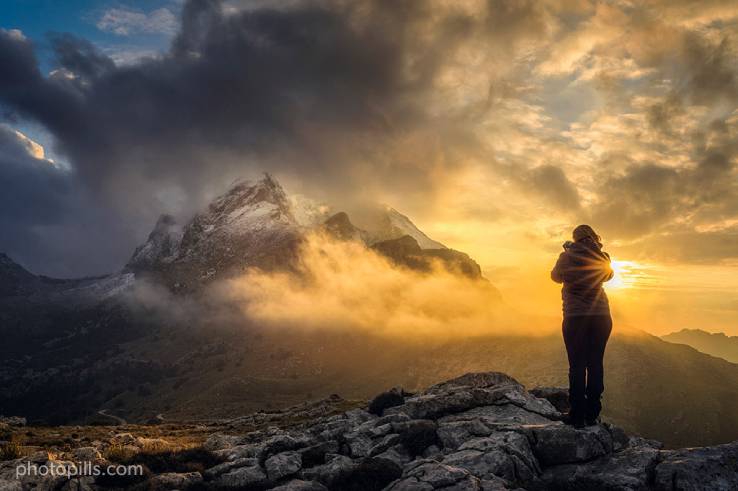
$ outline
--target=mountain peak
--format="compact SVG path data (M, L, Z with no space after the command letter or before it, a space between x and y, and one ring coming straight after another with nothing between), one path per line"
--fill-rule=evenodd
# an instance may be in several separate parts
M407 235L416 240L421 249L446 249L445 245L430 238L415 225L409 218L390 206L384 205L378 221L369 230L374 243L384 241L397 239Z
M210 210L217 212L229 211L245 206L252 206L259 203L264 202L270 203L276 205L282 213L290 215L289 204L286 193L278 181L270 173L265 173L260 179L256 180L239 179L235 181L227 192L216 198L210 206Z

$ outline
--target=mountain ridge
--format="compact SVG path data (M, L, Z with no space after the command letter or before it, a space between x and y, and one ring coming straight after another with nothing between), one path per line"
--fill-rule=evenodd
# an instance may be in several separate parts
M733 363L738 364L738 336L727 336L724 332L712 333L698 329L684 329L660 337L668 342L680 344L686 344L703 353L721 358Z

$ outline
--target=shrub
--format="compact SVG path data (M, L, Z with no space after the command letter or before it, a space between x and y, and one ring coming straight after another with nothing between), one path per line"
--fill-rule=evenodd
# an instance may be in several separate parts
M20 458L23 454L21 446L15 441L11 441L0 445L0 461L14 460Z
M403 392L399 389L395 388L377 395L370 403L368 409L371 414L382 416L385 409L401 405L404 403L404 397Z

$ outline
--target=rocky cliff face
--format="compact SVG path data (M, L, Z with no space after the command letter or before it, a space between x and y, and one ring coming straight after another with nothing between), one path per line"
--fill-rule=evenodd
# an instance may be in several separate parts
M308 232L320 229L341 240L356 240L368 246L378 245L376 251L392 253L393 241L409 239L420 254L405 255L398 263L417 269L428 270L431 257L454 272L477 278L481 277L480 267L465 254L448 249L442 244L431 239L416 227L409 218L390 207L382 207L373 213L369 229L361 229L352 224L345 211L329 216L330 207L318 205L308 199L297 196L288 196L277 180L268 174L258 181L240 180L182 227L170 215L162 215L145 243L136 249L124 270L144 276L153 276L177 290L192 290L204 283L242 272L245 268L256 267L266 270L289 269L294 265L299 245Z
M314 410L328 411L340 398L335 397L325 404L299 408L310 416L303 419L299 411L288 411L252 432L213 433L205 440L202 467L198 472L151 472L132 483L138 489L215 489L303 491L334 490L411 491L424 490L493 491L513 490L730 490L738 488L738 442L712 447L664 450L658 442L627 435L619 428L606 423L577 430L560 422L562 415L550 401L561 402L561 391L549 389L535 392L549 398L538 398L512 378L499 372L471 373L431 387L413 396L396 390L378 396L366 409L355 409L339 414L322 416ZM11 474L24 458L0 464L0 489L102 489L103 480L94 478L18 480ZM147 443L124 433L97 447L71 450L61 454L58 460L85 457L104 462L106 448L127 437L127 446L135 452Z

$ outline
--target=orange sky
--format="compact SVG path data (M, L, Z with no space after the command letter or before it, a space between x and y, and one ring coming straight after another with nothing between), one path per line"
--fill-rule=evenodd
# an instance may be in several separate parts
M71 276L107 272L121 267L163 211L184 218L205 205L235 179L265 171L273 172L287 188L350 211L367 202L385 202L409 216L431 237L474 257L513 307L553 316L559 313L558 288L547 275L572 227L587 222L603 236L606 251L629 266L618 288L609 288L617 322L661 334L687 327L738 335L738 58L738 3L725 0L663 0L598 2L585 0L498 1L476 0L391 3L372 0L311 2L258 2L207 2L207 12L185 8L179 21L167 15L166 46L153 56L109 57L104 46L65 36L49 39L50 50L16 24L0 28L0 49L8 52L7 88L0 96L12 117L0 125L0 143L17 162L0 170L10 172L2 249L37 273Z

